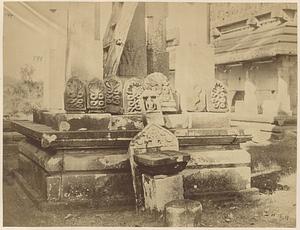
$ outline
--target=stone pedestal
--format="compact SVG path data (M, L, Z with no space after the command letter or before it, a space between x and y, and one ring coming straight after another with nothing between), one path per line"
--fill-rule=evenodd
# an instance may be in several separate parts
M173 200L179 199L183 199L183 182L182 175L176 175L170 176L164 175L152 176L144 174L142 176L143 187L145 202L145 208L151 211L156 211L161 212L165 209L165 204Z

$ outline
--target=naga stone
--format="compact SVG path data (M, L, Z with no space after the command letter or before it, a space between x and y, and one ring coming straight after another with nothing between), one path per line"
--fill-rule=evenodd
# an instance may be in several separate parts
M105 89L103 81L99 79L92 79L87 85L87 108L89 112L96 112L101 113L105 112Z
M167 77L161 73L156 72L147 76L144 81L144 86L145 90L150 90L155 91L158 96L160 103L162 111L163 112L176 112L178 107L175 100L174 95L175 93L170 84Z
M105 89L105 98L106 108L106 112L113 114L122 114L123 112L122 93L122 84L120 80L114 77L110 77L104 81Z
M208 112L227 112L229 111L228 102L228 94L227 87L220 81L216 81L216 82L211 90L207 95L207 108Z
M192 108L187 109L190 111L201 112L205 112L206 110L206 93L205 89L201 88L200 86L196 85L193 89L193 95Z
M85 112L86 110L86 91L84 82L82 81L77 77L71 77L67 82L64 94L64 102L65 110L68 112Z
M140 102L143 91L142 81L140 79L134 78L130 78L125 84L123 93L124 97L124 109L126 114L135 114L142 113L141 102Z

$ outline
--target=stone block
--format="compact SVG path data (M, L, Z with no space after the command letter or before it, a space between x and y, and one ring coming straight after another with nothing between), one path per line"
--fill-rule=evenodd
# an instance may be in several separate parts
M230 114L228 113L220 113L200 112L190 112L188 113L189 119L189 123L188 127L191 128L195 129L198 128L229 128L230 126Z
M164 115L164 117L165 127L171 129L184 129L188 128L189 122L189 118L188 114L171 114L167 115Z
M66 131L89 130L109 130L110 126L110 123L111 115L106 113L107 114L70 114L64 113L48 112L44 112L45 118L45 123L46 125L51 127L56 130L61 131Z
M88 151L85 153L68 154L64 154L64 161L63 159L64 165L64 171L81 171L102 170L120 170L124 171L125 170L129 172L130 170L130 166L128 154L125 153L117 154L102 153L100 149L96 152L97 153Z
M141 130L144 128L144 124L142 115L113 115L111 118L111 130Z
M91 173L77 173L75 172L62 175L62 195L61 199L65 201L78 201L91 200L108 204L111 202L122 201L126 200L128 203L132 202L134 195L132 184L132 181L130 173L122 173L106 174L90 172Z
M170 202L166 204L165 209L165 222L166 226L171 227L200 227L201 225L202 206L200 202L198 201L184 199L182 200L175 200Z
M145 115L145 119L147 124L156 124L162 126L166 125L165 124L163 116L161 112L156 112L158 113L146 113Z
M46 171L49 172L58 172L62 170L62 163L63 159L62 155L58 154L54 155L40 148L39 148L32 144L26 141L23 141L19 143L19 151L28 158L34 162Z
M223 168L216 168L194 169L186 169L180 173L183 177L184 189L185 195L191 196L196 195L207 193L216 192L237 191L246 189L250 188L251 176L251 167L242 166L241 167Z
M187 168L194 168L219 167L248 166L250 167L251 160L251 156L250 155L247 151L239 149L235 150L199 150L196 149L192 150L185 150L190 154L191 158L188 163Z
M30 187L40 194L42 198L46 199L47 197L47 192L46 177L50 175L46 172L39 166L34 162L23 155L19 153L18 158L18 171L23 177Z
M33 122L35 123L44 124L45 122L43 114L43 112L48 112L48 110L34 109L33 112Z
M145 201L145 208L154 211L162 212L165 208L165 204L173 200L179 199L183 199L183 179L181 175L165 176L166 175L155 176L151 176L143 174L142 177L143 188Z

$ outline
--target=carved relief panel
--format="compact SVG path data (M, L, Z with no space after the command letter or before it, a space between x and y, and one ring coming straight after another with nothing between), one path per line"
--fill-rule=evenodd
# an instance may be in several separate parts
M84 82L83 82L77 77L72 77L67 81L64 96L64 102L65 110L68 112L85 112L86 110L86 91Z
M189 109L189 111L201 112L205 112L206 110L206 90L201 87L198 85L196 85L193 89L193 97L191 101L191 105Z
M99 112L101 113L105 112L105 89L103 81L99 79L92 79L87 85L87 108L89 112Z
M227 87L220 81L216 81L215 85L207 95L207 110L210 112L227 112L229 111L228 100L228 95Z
M122 90L122 84L120 80L114 77L110 77L104 81L105 89L105 96L106 112L114 114L121 114L123 113Z
M141 101L141 96L143 92L142 80L135 78L130 78L125 84L123 93L124 97L124 107L125 113L130 114L137 114L142 112Z
M156 72L147 76L144 81L144 88L147 90L151 90L155 92L158 96L159 101L163 112L176 112L178 107L174 98L174 91L171 87L169 82L166 76L161 73Z

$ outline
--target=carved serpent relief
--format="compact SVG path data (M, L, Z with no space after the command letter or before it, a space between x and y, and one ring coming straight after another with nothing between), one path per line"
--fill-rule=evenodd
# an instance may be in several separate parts
M91 112L105 112L105 90L104 85L102 80L98 79L94 79L90 81L87 86L87 109Z
M141 101L141 96L143 92L142 82L140 79L134 78L132 78L126 82L124 89L124 100L125 112L128 113L141 113L142 111L141 104L140 99Z
M65 110L68 111L85 111L86 109L86 95L85 84L77 77L71 77L67 82L64 94L64 98Z

